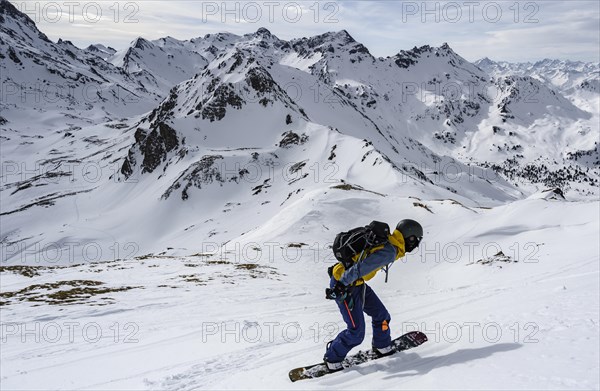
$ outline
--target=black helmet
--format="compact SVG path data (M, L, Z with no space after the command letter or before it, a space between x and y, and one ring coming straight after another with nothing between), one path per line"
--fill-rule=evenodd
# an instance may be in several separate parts
M423 229L421 225L416 221L409 219L404 219L397 224L396 229L403 235L405 242L405 248L406 252L410 252L420 245L419 244L423 236Z

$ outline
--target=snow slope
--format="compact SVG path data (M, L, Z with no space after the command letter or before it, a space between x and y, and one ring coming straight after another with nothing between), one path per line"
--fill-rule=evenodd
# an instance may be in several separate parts
M3 307L2 385L7 389L269 389L319 389L347 387L361 389L598 389L599 290L598 203L527 199L490 209L468 208L452 200L424 201L416 207L417 199L334 189L316 193L288 206L261 229L233 241L216 255L152 256L58 269L38 269L39 276L28 277L4 270L2 276L3 291L16 292L32 284L88 280L104 282L109 288L134 288L126 291L100 294L65 305L46 305L48 292L34 290L38 301L18 301L26 292L7 299L14 303ZM388 285L380 274L371 284L391 312L393 335L419 327L430 336L430 341L415 350L319 379L293 384L287 378L288 369L320 360L326 342L343 326L335 305L323 298L331 256L323 249L335 232L351 224L366 223L374 216L384 216L391 222L407 216L423 222L426 234L421 250L392 266ZM516 264L494 256L500 249ZM360 348L368 348L371 330ZM496 260L487 264L476 263L479 259ZM300 249L288 246L303 243Z

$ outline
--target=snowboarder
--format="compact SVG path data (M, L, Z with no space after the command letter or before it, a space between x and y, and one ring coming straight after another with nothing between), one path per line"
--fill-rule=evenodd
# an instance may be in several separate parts
M389 235L384 243L374 247L368 248L361 253L353 256L351 265L347 268L341 262L330 268L330 288L326 289L326 298L335 300L348 328L338 334L335 339L327 344L324 360L330 373L344 369L341 363L352 348L362 343L365 335L365 321L363 312L372 318L373 335L372 346L377 355L383 356L394 352L391 345L390 329L389 325L391 318L390 314L375 293L365 282L373 278L382 267L387 272L387 268L396 260L418 247L423 235L422 226L414 220L406 219L398 223L393 233Z

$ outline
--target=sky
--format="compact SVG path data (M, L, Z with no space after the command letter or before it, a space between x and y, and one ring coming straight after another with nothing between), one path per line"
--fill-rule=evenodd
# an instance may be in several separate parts
M35 21L39 29L55 41L60 38L71 41L81 48L93 43L100 43L118 49L124 49L136 38L156 39L167 36L183 39L190 39L210 33L226 31L242 35L264 27L282 39L300 38L345 29L358 41L364 44L375 57L391 56L402 50L424 45L438 46L446 42L460 55L471 61L486 57L496 60L523 62L552 58L600 62L600 1L388 1L194 1L161 1L155 0L133 1L76 1L72 0L38 1L10 1Z

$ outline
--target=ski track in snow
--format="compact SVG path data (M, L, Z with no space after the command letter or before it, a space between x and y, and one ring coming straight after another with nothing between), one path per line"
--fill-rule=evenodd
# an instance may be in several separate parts
M194 272L199 276L217 271L223 274L236 269L226 264L216 266L185 257L129 262L123 272L117 267L102 267L97 274L78 266L36 277L38 282L74 278L92 278L118 280L132 276L131 285L143 284L145 295L138 297L133 291L120 293L112 307L90 307L74 305L63 308L45 308L42 314L25 302L2 308L3 317L49 323L75 319L102 323L133 321L140 326L139 342L134 344L113 344L108 335L98 344L62 341L55 344L21 343L17 337L9 337L2 350L4 384L10 388L32 388L36 379L47 378L52 388L97 390L106 389L192 390L201 389L281 389L347 387L359 389L397 389L482 388L490 385L488 373L493 370L495 386L509 388L536 388L540 383L549 388L598 388L593 376L598 360L598 258L585 252L575 253L561 244L562 226L547 227L526 229L522 233L532 243L543 243L534 262L483 265L471 264L466 259L456 262L424 262L412 255L390 269L390 283L383 284L379 275L371 284L392 315L391 328L394 336L414 326L427 333L431 340L416 349L319 379L290 384L286 374L291 368L320 361L327 341L335 335L321 328L315 340L314 322L332 322L340 330L344 327L335 305L321 297L326 284L325 265L315 264L313 258L291 263L276 263L277 278L252 278L240 273L234 285L212 282L207 286L196 286L173 281L175 288L155 288L174 276ZM545 218L549 206L572 209L565 221L572 231L574 248L588 249L598 228L598 221L584 222L593 217L598 205L539 200L487 210L469 222L492 235L497 221L489 216L506 214L505 208L529 210L522 222ZM268 322L297 322L302 336L293 342L277 332L269 339L264 336L255 342L249 342L237 335L211 335L204 341L202 323L207 322L246 325L253 330ZM502 333L502 339L491 342L476 331L472 339L464 326L465 322L495 323ZM443 243L451 240L453 221L431 216L437 223L435 236ZM13 292L28 282L27 278L3 273L3 288ZM95 373L93 377L73 377L73 382L65 382L64 376L97 365L105 367L106 373ZM463 332L457 341L435 329L456 322ZM502 242L506 232L500 224L500 235L493 237L506 250L511 242ZM564 348L572 345L578 354L565 357ZM371 332L368 328L365 341L358 349L368 349ZM321 214L309 211L316 224L320 226ZM287 241L294 242L294 226L290 228ZM459 374L468 373L471 381L465 385L463 378ZM203 300L208 289L212 291L212 301ZM235 286L236 298L226 295ZM535 359L544 360L544 365L535 365ZM519 325L517 339L514 333L515 324ZM460 233L462 239L473 239Z

